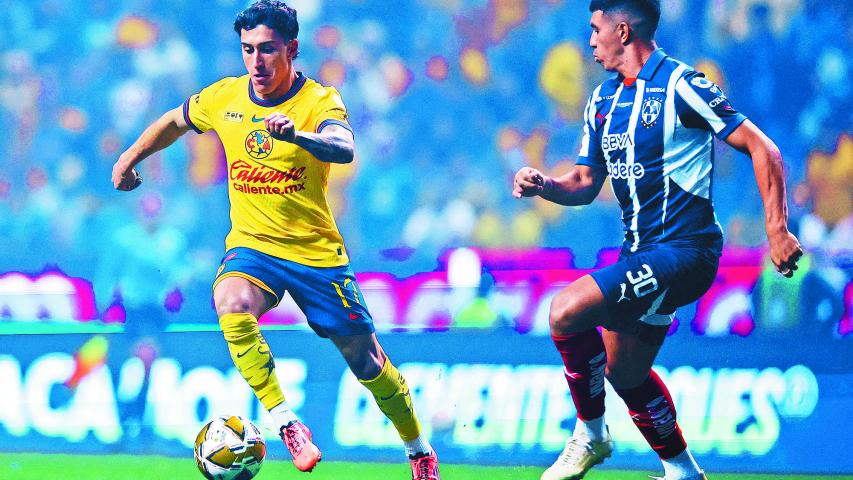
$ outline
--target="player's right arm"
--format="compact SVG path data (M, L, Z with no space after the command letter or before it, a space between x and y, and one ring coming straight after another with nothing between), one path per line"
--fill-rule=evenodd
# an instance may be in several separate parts
M564 175L557 177L548 177L538 170L531 167L524 167L516 173L512 195L516 198L528 197L538 195L547 200L566 206L585 205L591 203L600 191L606 178L604 171L584 165L577 165Z
M167 112L145 129L138 139L122 154L114 165L112 172L112 181L115 188L119 190L129 191L139 185L138 176L134 167L147 157L169 146L190 129L184 117L182 107L178 107Z
M568 173L554 178L546 176L533 167L525 167L516 172L512 193L515 198L519 198L539 195L545 199L561 205L572 206L589 204L597 197L607 176L606 162L598 141L596 129L597 121L596 99L601 89L599 86L589 98L584 111L583 137L577 163Z

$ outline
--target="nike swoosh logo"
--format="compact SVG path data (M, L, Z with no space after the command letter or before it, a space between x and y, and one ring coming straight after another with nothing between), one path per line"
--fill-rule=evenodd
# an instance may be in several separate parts
M261 355L269 354L270 353L269 349L265 350L259 345L257 348L258 353ZM245 351L241 353L237 353L237 358L241 358L246 355L256 347L250 347L250 348Z
M256 123L261 122L262 122L266 119L264 117L260 118L256 118L254 114L252 115L251 121Z
M386 397L379 397L381 401L385 401L389 400L399 393L400 392L395 392L390 395ZM410 397L410 393L411 392L407 391L404 393L402 393L403 397Z

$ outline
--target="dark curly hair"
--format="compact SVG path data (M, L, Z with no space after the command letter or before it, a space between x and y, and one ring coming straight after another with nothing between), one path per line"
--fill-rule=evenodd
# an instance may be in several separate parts
M589 8L590 12L594 12L600 10L608 14L614 12L620 12L627 13L631 18L631 26L639 38L646 40L652 40L658 26L661 14L660 0L591 0Z
M234 24L234 30L239 36L242 30L251 30L260 25L264 25L275 31L287 42L297 38L299 32L299 28L296 10L288 6L284 2L277 0L259 0L254 3L237 15Z

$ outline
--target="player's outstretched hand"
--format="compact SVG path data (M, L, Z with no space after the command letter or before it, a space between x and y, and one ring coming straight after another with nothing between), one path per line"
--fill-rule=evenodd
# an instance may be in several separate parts
M112 172L112 183L117 190L128 191L135 189L142 183L142 176L132 167L128 167L121 159L115 163Z
M792 278L794 271L798 269L797 262L804 253L796 237L788 231L783 232L769 238L771 259L778 272L788 278Z
M274 139L290 142L295 141L296 131L294 122L287 116L279 112L275 112L265 117L265 126L266 128Z
M523 167L515 175L512 193L514 198L530 197L542 194L545 187L545 176L539 171L531 167Z

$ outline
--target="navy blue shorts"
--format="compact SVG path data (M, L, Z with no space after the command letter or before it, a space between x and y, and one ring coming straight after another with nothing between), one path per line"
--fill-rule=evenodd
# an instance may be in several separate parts
M698 300L710 287L715 279L719 263L719 248L678 244L658 244L649 249L632 253L622 253L618 262L591 274L604 295L611 322L604 327L615 329L631 328L637 320L654 325L670 325L676 308Z
M245 278L274 296L278 305L287 291L306 316L310 327L321 337L344 336L373 333L375 329L372 318L368 311L361 291L349 265L334 267L312 267L268 255L249 248L237 247L226 252L216 276L214 287L223 278L234 276Z

